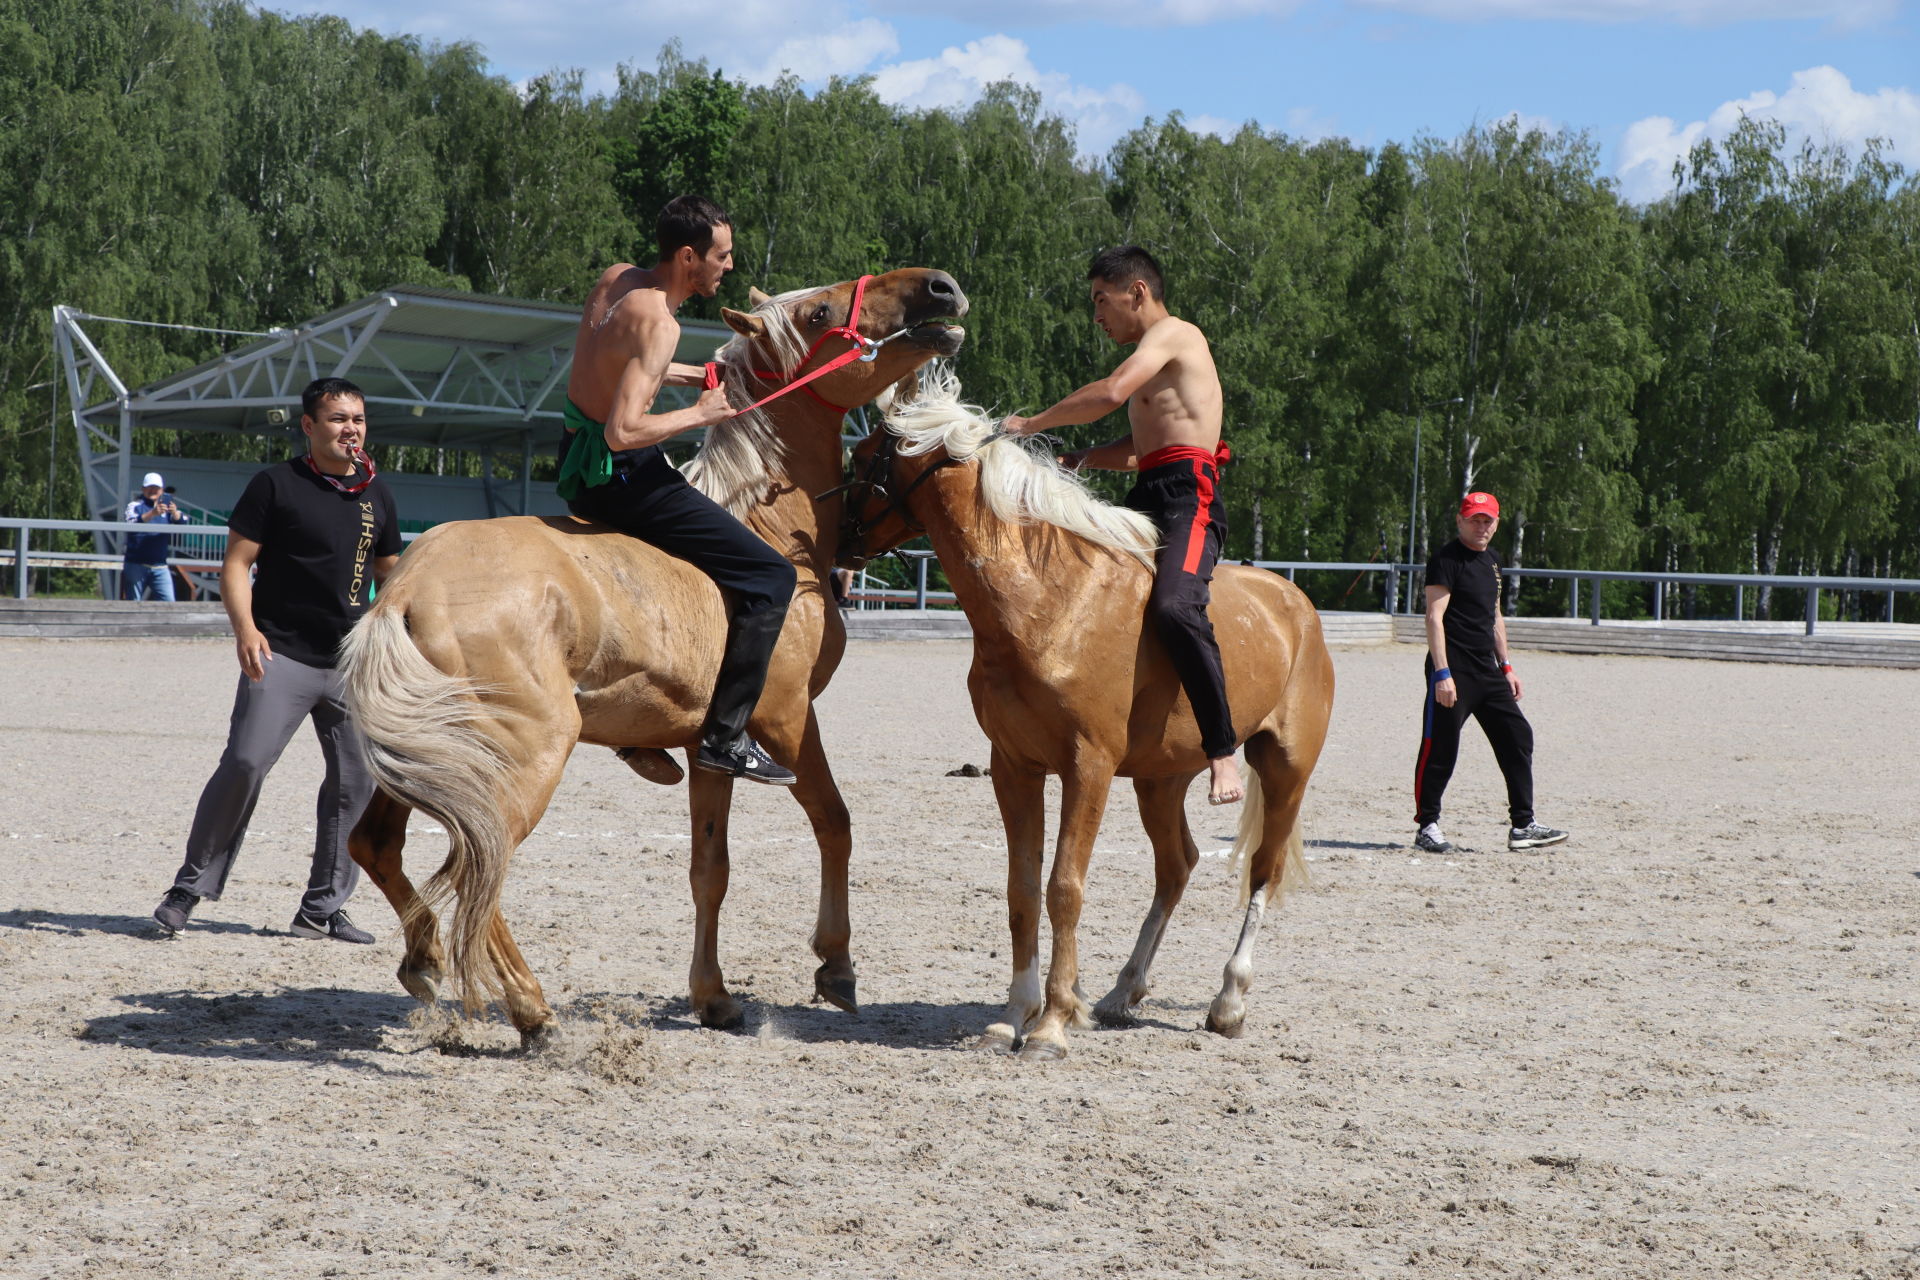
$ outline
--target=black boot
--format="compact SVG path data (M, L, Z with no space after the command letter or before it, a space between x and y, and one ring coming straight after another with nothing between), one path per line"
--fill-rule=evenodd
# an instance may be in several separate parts
M694 756L695 767L769 784L792 786L796 776L773 760L746 733L746 727L762 693L768 668L784 621L785 607L761 609L732 620L700 745Z

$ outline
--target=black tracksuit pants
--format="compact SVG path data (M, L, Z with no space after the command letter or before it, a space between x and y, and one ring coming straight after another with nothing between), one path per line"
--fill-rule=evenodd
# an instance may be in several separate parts
M1216 498L1218 471L1214 462L1183 458L1141 471L1124 504L1154 520L1164 538L1148 603L1148 617L1167 651L1187 695L1200 730L1203 749L1209 760L1233 754L1237 743L1225 689L1219 649L1208 613L1211 577L1226 534L1226 518Z
M607 483L582 490L568 505L575 515L610 525L690 563L712 578L725 592L730 615L729 631L702 738L709 745L726 750L741 739L760 696L797 579L793 565L722 507L695 488L668 461L657 445L613 453L613 477Z
M1501 671L1481 672L1456 660L1450 668L1458 695L1453 707L1442 707L1435 700L1432 659L1426 663L1427 690L1423 709L1423 736L1415 773L1416 827L1439 820L1443 795L1457 762L1462 727L1469 715L1478 721L1489 742L1506 783L1511 827L1524 828L1533 821L1533 732Z

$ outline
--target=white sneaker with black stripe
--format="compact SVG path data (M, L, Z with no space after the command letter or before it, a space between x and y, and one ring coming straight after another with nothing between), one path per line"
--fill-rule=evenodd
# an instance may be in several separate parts
M1569 838L1569 832L1544 826L1535 822L1523 828L1510 828L1508 847L1511 851L1531 850L1559 844Z
M1428 823L1419 828L1414 841L1414 847L1424 852L1433 853L1444 853L1452 850L1452 845L1442 833L1437 823Z

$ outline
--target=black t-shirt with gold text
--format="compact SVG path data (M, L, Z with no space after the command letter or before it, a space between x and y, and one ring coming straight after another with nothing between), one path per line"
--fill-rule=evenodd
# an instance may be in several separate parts
M253 589L252 617L274 652L313 667L333 668L338 644L371 602L374 559L398 554L403 546L391 493L378 477L358 494L345 493L314 472L304 456L265 469L253 477L228 520L229 530L261 544ZM349 486L359 483L358 473L340 481Z

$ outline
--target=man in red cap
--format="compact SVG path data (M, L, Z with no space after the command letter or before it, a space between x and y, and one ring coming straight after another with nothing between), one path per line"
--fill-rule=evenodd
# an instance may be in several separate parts
M1457 515L1458 536L1437 551L1426 567L1427 690L1423 715L1423 737L1415 773L1416 848L1435 854L1452 849L1438 826L1442 798L1457 759L1461 727L1469 714L1480 721L1506 782L1510 814L1509 850L1529 850L1562 843L1569 834L1534 822L1532 774L1533 732L1518 704L1523 688L1510 662L1500 598L1499 559L1488 549L1501 512L1493 494L1475 491L1464 496Z

